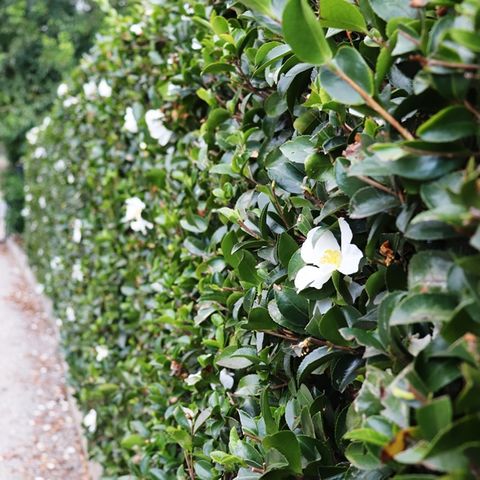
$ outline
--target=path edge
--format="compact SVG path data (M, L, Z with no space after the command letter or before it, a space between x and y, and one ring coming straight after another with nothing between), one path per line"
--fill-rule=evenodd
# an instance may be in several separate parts
M12 256L17 264L21 269L27 283L35 293L40 303L42 309L47 315L47 320L51 325L56 337L57 344L60 348L58 352L58 356L65 381L67 400L74 419L74 425L77 437L82 450L82 461L85 472L90 480L100 480L102 468L98 463L90 461L87 446L87 442L81 427L83 419L81 412L73 395L74 389L68 382L68 374L69 368L62 352L62 340L59 328L55 320L53 304L52 300L42 293L38 293L40 285L29 263L27 254L19 244L19 239L15 237L9 237L5 243L8 251Z

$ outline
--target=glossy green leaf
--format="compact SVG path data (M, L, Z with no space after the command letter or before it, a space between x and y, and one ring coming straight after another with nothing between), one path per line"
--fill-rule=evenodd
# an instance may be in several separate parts
M332 28L366 33L367 29L364 17L363 17L359 8L353 4L345 0L322 0L320 7L320 17L322 26Z
M291 46L295 54L303 61L316 65L321 65L329 61L333 55L327 42L322 28L320 22L311 9L306 0L288 0L283 13L283 30L286 42Z
M351 47L343 46L337 52L333 60L334 67L324 67L321 72L320 77L320 81L322 86L333 99L341 103L352 105L364 104L364 100L359 93L340 77L337 71L341 72L356 84L367 95L373 95L374 89L374 84L372 72L358 51Z
M400 302L400 304L393 310L389 325L400 325L425 322L432 322L436 323L448 321L450 319L457 304L455 297L449 295L437 293L420 293L409 296Z
M453 141L474 135L478 133L478 127L473 120L472 113L462 106L450 106L440 111L425 122L416 130L421 139L430 142L439 142L441 143Z
M351 199L350 204L351 218L365 218L396 207L400 205L399 199L395 196L384 192L373 187L364 187L356 192Z

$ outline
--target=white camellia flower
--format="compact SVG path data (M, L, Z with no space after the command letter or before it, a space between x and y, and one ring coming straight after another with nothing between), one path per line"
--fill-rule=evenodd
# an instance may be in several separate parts
M36 144L40 131L39 127L34 127L27 132L26 136L28 143L30 143L32 145Z
M130 32L136 35L142 35L143 33L143 31L144 23L140 22L141 23L137 23L130 26Z
M112 93L112 88L107 82L105 79L102 79L99 84L98 87L98 94L102 97L106 98L111 97Z
M50 262L50 266L52 270L57 270L61 267L62 263L62 261L61 257L57 256L54 256Z
M34 157L37 158L45 158L47 154L47 152L45 148L41 146L38 146L34 151Z
M163 123L164 115L158 110L148 110L145 115L145 120L151 137L157 140L161 146L167 145L171 138L173 132L166 128Z
M73 265L72 274L72 278L74 281L83 282L84 278L83 272L81 266L82 265L78 262L77 262Z
M131 133L137 133L138 131L138 127L137 123L132 107L126 107L126 112L124 116L124 128Z
M66 164L64 160L61 159L54 163L54 168L57 172L61 172L65 170L66 168Z
M79 100L78 98L74 96L70 96L63 101L63 106L66 108L68 108L74 105L78 104Z
M101 345L99 345L95 347L96 353L96 359L99 363L100 362L102 361L109 356L109 351L108 347Z
M123 222L130 222L130 228L136 232L140 231L141 233L146 234L148 229L153 229L153 224L149 222L142 218L142 213L145 208L145 203L137 197L131 197L125 201L126 207L126 213Z
M62 83L58 85L57 90L57 94L60 98L61 97L65 96L68 92L68 86L66 83Z
M86 82L83 86L84 93L87 98L88 99L92 99L96 97L97 93L97 87L96 83L92 80L87 83Z
M82 238L82 221L79 219L75 219L73 225L73 231L72 238L73 242L78 243L80 243Z
M96 410L92 409L85 415L85 416L83 420L83 424L87 429L90 433L91 433L95 432L97 424L97 414Z
M308 233L307 238L301 248L301 256L303 260L307 265L301 268L297 273L295 279L295 285L298 291L302 290L309 287L320 289L331 277L334 271L338 271L343 274L348 275L357 272L359 267L359 263L363 255L360 249L355 245L351 243L353 234L347 222L341 217L338 221L341 233L341 243L340 247L332 232L321 227L317 227L313 229Z

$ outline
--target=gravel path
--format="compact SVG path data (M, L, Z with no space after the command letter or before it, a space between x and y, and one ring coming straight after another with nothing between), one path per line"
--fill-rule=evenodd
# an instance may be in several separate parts
M19 249L14 245L6 246L0 244L0 480L89 480L88 467L83 448L78 416L65 384L65 369L63 360L59 352L57 331L52 319L47 314L42 299L33 291L34 287L19 256L12 254Z

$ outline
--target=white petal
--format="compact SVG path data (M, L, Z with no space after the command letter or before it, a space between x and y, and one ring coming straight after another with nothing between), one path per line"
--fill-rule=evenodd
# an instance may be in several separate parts
M355 244L350 244L346 249L342 250L341 263L337 270L346 275L352 274L358 271L360 260L364 257L362 252Z
M347 222L346 222L344 218L339 218L338 221L341 233L341 248L342 252L346 249L351 242L353 237L353 234L351 229Z
M305 263L312 263L314 258L313 239L315 234L321 227L316 227L309 231L306 239L301 248L301 257Z
M323 229L320 227L316 227L307 234L307 238L301 248L301 256L305 263L317 265L317 266L321 267L320 260L325 250L329 249L334 250L340 250L338 243L333 234L329 230Z
M326 265L321 268L307 265L301 268L297 273L295 279L295 286L299 292L300 291L308 287L319 289L329 280L332 274L333 270Z

